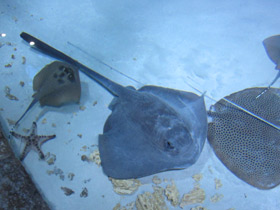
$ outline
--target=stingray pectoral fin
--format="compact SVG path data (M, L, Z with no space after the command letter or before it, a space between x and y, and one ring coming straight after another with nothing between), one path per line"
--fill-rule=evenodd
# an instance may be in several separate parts
M44 96L39 99L40 105L43 106L47 105L48 106L59 107L65 104L73 103L77 103L80 101L81 91L81 87L78 85L67 85L69 86L64 86L56 90L51 92Z
M184 110L182 115L184 115L186 120L187 121L185 121L189 128L191 132L192 137L196 140L198 145L199 145L199 151L201 152L203 148L207 135L208 124L207 117L207 113L204 100L204 96L203 95L193 101L188 103L183 110Z
M22 115L17 121L15 124L16 127L19 123L27 113L38 101L38 100L35 95L34 93L35 98L34 96L34 98L28 107Z
M141 130L138 129L136 125L131 126L123 121L121 123L119 119L119 126L111 127L113 126L106 126L112 129L99 136L99 147L101 162L102 167L105 174L110 177L118 179L126 179L143 177L163 171L176 168L176 162L180 162L174 158L168 156L156 149L153 145L149 143L149 138L144 136Z
M150 157L153 153L153 149L152 145L147 144L147 140L139 127L127 122L127 120L123 118L119 118L120 111L114 111L108 118L104 126L104 130L102 135L99 135L99 147L101 162L102 167L104 172L107 176L119 179L123 179L136 178L152 174L155 172L159 172L156 163L152 163Z
M58 62L56 61L52 62L52 63L48 64L44 67L34 76L33 81L33 90L36 91L40 91L42 87L45 83L49 83L51 76L56 70L56 68L53 68L53 63Z

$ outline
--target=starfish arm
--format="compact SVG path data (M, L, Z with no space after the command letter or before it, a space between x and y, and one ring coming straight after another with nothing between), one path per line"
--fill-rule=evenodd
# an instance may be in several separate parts
M33 145L35 149L38 153L41 159L44 159L45 158L44 154L38 145L39 144L35 144Z
M52 139L56 137L56 135L50 135L48 136L44 135L40 135L42 136L37 136L38 140L39 143L40 141L40 146L47 141Z
M44 159L45 158L44 154L41 149L41 145L47 141L56 137L56 135L48 135L50 136L43 135L39 135L41 136L36 136L36 139L34 143L33 144L35 148L39 154L41 159Z
M24 147L23 151L20 156L20 160L23 161L27 154L30 150L30 143L27 142Z
M31 134L29 135L35 135L33 136L37 135L37 126L36 122L33 122L32 125L31 130Z
M23 139L25 140L29 137L25 136L21 135L21 134L16 133L13 131L11 131L10 134L16 138L19 139Z

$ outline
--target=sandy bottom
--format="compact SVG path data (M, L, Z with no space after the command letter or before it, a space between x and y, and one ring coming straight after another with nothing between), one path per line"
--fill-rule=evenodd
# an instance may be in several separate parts
M63 1L36 0L24 1L0 1L0 33L7 36L0 36L0 113L8 130L12 128L11 123L19 118L32 100L32 80L36 73L54 59L30 49L18 35L23 31L28 32L94 69L105 76L125 86L129 84L138 88L146 84L151 84L199 93L193 87L217 100L231 93L250 87L266 86L271 82L276 74L273 63L269 60L262 45L262 40L279 32L279 1L216 1L178 1L153 2L149 1L108 1L104 2L88 0L78 2L73 0ZM113 97L109 93L86 76L81 73L82 93L80 104L67 105L60 108L41 107L37 104L25 117L17 131L23 134L30 128L33 121L37 119L38 134L43 135L56 134L56 138L42 145L42 150L47 157L45 161L39 160L38 154L33 150L28 154L23 163L52 209L117 209L123 207L129 208L128 204L141 206L145 200L154 199L163 200L170 209L188 209L198 206L216 210L235 209L276 209L280 206L279 199L279 187L268 191L262 191L248 185L228 171L215 155L207 142L197 163L188 169L157 174L157 179L152 176L139 179L141 185L137 182L122 183L114 184L102 171L102 167L98 165L98 135L102 133L104 123L110 113L108 106ZM11 143L18 156L23 149L24 143L16 139L11 139ZM215 101L205 98L207 110ZM134 79L133 80L117 72L117 70ZM88 161L82 161L86 156ZM274 86L279 87L278 81ZM173 202L168 201L173 197Z

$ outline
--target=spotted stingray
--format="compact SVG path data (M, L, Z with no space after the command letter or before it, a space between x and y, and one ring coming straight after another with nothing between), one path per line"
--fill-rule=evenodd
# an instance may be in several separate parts
M249 184L260 189L270 189L280 184L280 122L280 89L271 88L264 94L260 98L255 98L266 89L264 88L250 88L232 94L222 99L212 106L210 111L208 112L213 121L208 124L208 139L215 153L225 166L238 177ZM232 105L233 103L248 111L246 112ZM247 113L254 113L258 118Z
M59 107L65 104L70 103L78 103L80 99L81 92L81 88L78 69L74 66L70 65L67 63L59 61L55 61L45 66L41 71L36 74L33 80L33 89L35 92L32 97L34 98L26 110L15 124L16 127L19 123L32 107L39 101L41 106L48 106Z
M131 87L124 87L106 78L52 47L32 36L24 32L20 35L25 41L34 42L33 46L47 54L70 63L76 66L88 76L97 82L110 92L115 97L109 107L112 111L104 126L103 134L99 136L99 147L102 167L106 175L115 178L124 179L141 177L168 170L185 168L195 163L201 153L207 134L207 117L203 95L199 96L193 93L156 86L144 86L138 90Z

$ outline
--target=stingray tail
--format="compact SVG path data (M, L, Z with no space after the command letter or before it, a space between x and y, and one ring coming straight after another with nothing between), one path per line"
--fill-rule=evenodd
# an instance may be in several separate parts
M30 109L38 102L38 99L36 98L34 98L26 110L22 115L17 121L15 124L15 128L16 127L20 124L19 123Z
M29 43L32 47L37 49L43 53L55 58L69 63L77 67L84 73L89 77L94 80L106 89L112 94L115 96L118 96L120 91L123 89L120 85L114 82L99 74L93 70L86 66L75 60L69 56L38 39L27 33L23 32L20 35L22 39L23 39Z
M82 49L78 46L68 41L67 42L68 44L80 51L88 56L92 58L99 63L114 71L123 76L129 79L134 82L140 84L138 85L144 86L144 84L137 80L133 78L128 75L123 73L110 65L101 60L89 53Z
M265 123L269 125L278 130L280 130L280 127L268 121L261 117L246 109L237 104L226 98L224 98L222 99L229 103L235 107L236 107L246 113L252 116Z
M279 69L278 73L275 78L270 84L270 85L261 92L256 98L257 99L269 90L274 83L279 79L280 75L280 71Z

